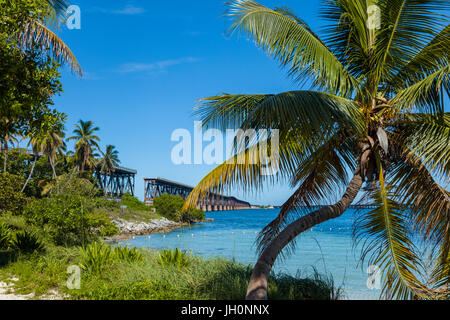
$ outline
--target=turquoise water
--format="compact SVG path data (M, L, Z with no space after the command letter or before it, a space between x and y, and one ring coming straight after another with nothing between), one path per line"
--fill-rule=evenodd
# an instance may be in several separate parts
M302 276L312 275L313 266L321 273L332 275L336 285L343 287L345 298L350 299L377 299L381 290L369 290L367 286L368 274L366 270L367 266L361 266L359 259L360 248L355 248L352 239L352 226L354 218L354 211L348 210L344 215L337 219L322 224L306 232L298 237L297 248L294 254L283 260L277 261L274 267L274 272L282 272L294 275L299 271ZM279 209L262 210L255 209L253 210L243 210L207 213L207 218L212 218L215 222L208 222L178 229L164 234L153 234L149 236L138 236L122 243L130 246L157 249L177 248L191 251L195 254L207 257L221 256L247 264L254 264L257 258L256 253L255 240L258 232L277 216Z

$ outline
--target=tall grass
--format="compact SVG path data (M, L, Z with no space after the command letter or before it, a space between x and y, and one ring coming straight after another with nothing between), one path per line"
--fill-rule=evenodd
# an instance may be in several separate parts
M156 251L130 249L126 248L116 249L106 246L92 244L82 250L77 248L48 247L44 253L20 257L0 269L0 279L14 274L19 280L15 291L24 295L34 291L37 295L45 293L51 289L56 289L61 293L70 295L71 299L120 300L175 300L179 299L188 300L231 300L244 299L252 268L224 259L205 259L189 255L189 264L181 268L171 265L160 265L160 252ZM271 299L339 299L339 292L331 282L319 275L306 278L293 277L286 275L272 275L269 279L269 295ZM81 264L86 267L82 271L81 290L70 290L66 287L67 267L76 264ZM124 257L134 255L142 257L137 259Z

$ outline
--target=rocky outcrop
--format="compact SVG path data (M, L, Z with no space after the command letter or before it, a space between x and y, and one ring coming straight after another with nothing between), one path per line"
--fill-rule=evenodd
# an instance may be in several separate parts
M182 223L171 221L165 218L160 219L156 220L151 220L147 222L133 223L120 218L116 218L111 221L120 229L119 234L126 235L143 235L152 233L163 232L171 230L178 227L180 227L184 224Z

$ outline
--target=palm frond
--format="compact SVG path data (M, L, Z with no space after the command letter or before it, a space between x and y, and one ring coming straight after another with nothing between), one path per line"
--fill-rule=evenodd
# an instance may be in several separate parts
M231 31L243 31L252 37L258 46L280 62L282 66L290 67L290 74L300 80L304 80L305 76L313 80L314 85L319 88L325 88L331 93L347 96L357 88L357 80L352 77L324 43L301 19L294 17L293 13L284 9L270 9L251 0L235 0L227 3L228 10L227 15L232 19Z
M430 75L406 88L398 91L390 103L401 110L435 113L444 113L444 97L445 95L449 96L450 90L450 79L449 75L450 71L450 64L446 64Z
M369 41L369 34L366 26L368 19L367 9L371 1L332 0L322 2L320 17L329 22L323 28L323 33L325 34L324 41L350 73L361 82L367 73L371 72L370 55L371 41Z
M387 86L384 90L389 92L396 89L398 90L406 88L439 70L441 68L449 64L450 42L450 25L448 25L438 34L410 60L406 64L402 64L399 71L387 81Z
M71 70L78 75L82 77L83 73L82 69L75 56L67 45L51 30L41 22L36 20L31 20L24 25L23 30L19 35L19 40L23 49L38 47L45 52L49 52L53 58L62 64L70 64Z
M291 179L291 185L294 187L300 184L298 188L290 198L284 203L278 216L261 231L257 239L258 247L258 252L263 252L285 227L295 220L309 212L312 206L320 204L322 200L330 201L329 196L338 192L345 187L348 182L348 176L349 168L352 172L356 168L355 155L352 151L353 143L353 139L345 136L344 132L339 132L323 144L312 154L307 158L300 162ZM285 255L291 253L295 248L295 240L289 243L288 250L284 252Z
M450 275L448 272L448 262L450 246L450 193L438 184L420 159L406 150L400 156L400 160L393 166L393 170L390 174L392 183L395 187L394 191L397 197L402 204L404 210L408 212L409 216L407 220L411 225L412 230L421 237L429 249L437 249L439 252L439 257L432 276L432 283L438 288L450 281Z
M426 0L390 0L388 1L377 1L376 5L379 6L381 14L381 24L380 29L376 34L376 41L374 45L373 60L374 72L376 75L375 89L378 89L378 85L385 82L393 76L404 70L404 66L421 52L422 49L436 37L438 33L448 24L448 16L441 14L450 8L450 4L446 1Z
M278 150L273 150L271 140L273 137L266 139L259 137L250 144L238 139L234 155L213 170L201 180L193 190L185 203L184 209L194 208L198 202L208 193L216 193L221 194L241 186L244 192L251 190L259 190L263 187L265 183L274 183L292 176L300 164L321 144L320 141L326 136L304 136L295 129L279 136ZM277 157L277 163L273 164L267 168L267 158L269 154Z
M433 173L437 174L444 179L450 179L450 113L446 113L441 115L423 114L410 114L397 121L392 133L392 139L403 144L403 148L412 156L421 160L424 166L428 167Z
M355 238L358 242L362 241L363 245L361 260L364 261L368 260L369 264L376 265L382 270L383 280L382 296L388 299L398 298L399 299L411 299L421 294L424 290L423 286L414 274L418 272L418 258L415 254L412 243L409 237L409 231L406 224L405 213L402 206L394 200L395 195L391 191L391 186L385 184L385 175L383 169L380 167L379 178L379 184L377 184L372 196L373 203L377 207L369 212L361 213L355 223Z
M281 132L295 128L311 135L330 131L337 127L345 127L359 134L364 128L361 112L353 101L330 94L314 91L291 91L278 94L264 95L233 95L225 94L200 100L205 103L195 109L195 114L201 118L205 126L214 126L224 130L231 127L244 129L277 129Z

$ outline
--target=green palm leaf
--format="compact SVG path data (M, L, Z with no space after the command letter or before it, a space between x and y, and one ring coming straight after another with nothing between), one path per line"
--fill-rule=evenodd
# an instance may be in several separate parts
M334 194L344 190L348 180L348 170L354 171L356 166L354 153L352 151L352 139L347 136L342 132L338 132L318 148L308 157L300 161L291 178L291 184L293 188L299 185L297 189L288 200L284 203L278 216L261 231L257 239L259 252L263 252L266 248L287 225L303 216L309 212L312 206L319 205L322 200L330 202L330 194ZM289 245L288 249L285 254L291 253L295 248L295 241L292 241Z
M292 13L282 9L272 10L253 1L234 0L227 4L228 8L227 14L232 20L231 31L244 31L255 40L256 44L275 58L284 66L288 66L292 75L303 81L305 75L313 80L315 87L325 88L331 93L336 94L340 93L345 96L357 88L357 80L351 76L337 58L317 35L300 19L293 17Z
M380 168L379 181L372 195L373 204L377 207L368 213L362 213L355 224L356 239L363 242L362 260L368 260L371 265L376 265L382 270L383 276L383 281L382 296L390 299L394 298L401 299L411 299L418 295L423 291L423 287L415 275L419 271L417 266L419 259L415 254L413 249L413 245L409 237L409 231L406 224L405 212L400 204L393 200L394 196L391 191L391 187L385 185L384 171Z
M435 173L439 175L444 179L450 179L450 114L446 113L442 115L416 114L409 115L398 121L392 133L392 140L402 142L404 148L408 149L408 153L414 158L422 159L423 164Z

